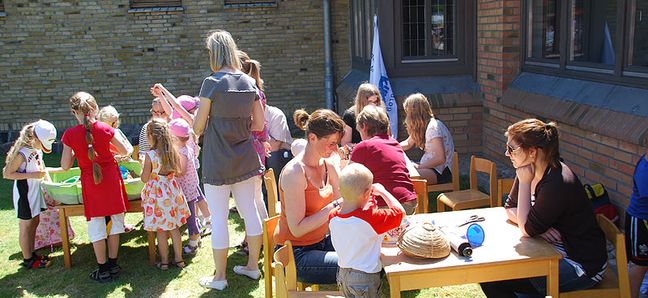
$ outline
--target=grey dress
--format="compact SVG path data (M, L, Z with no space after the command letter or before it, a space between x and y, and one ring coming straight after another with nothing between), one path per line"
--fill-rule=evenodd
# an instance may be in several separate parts
M229 185L237 183L263 173L264 168L254 148L251 135L251 114L253 105L258 98L256 85L254 80L246 74L218 72L204 79L199 96L211 99L209 118L204 132L202 170L204 183L212 185Z

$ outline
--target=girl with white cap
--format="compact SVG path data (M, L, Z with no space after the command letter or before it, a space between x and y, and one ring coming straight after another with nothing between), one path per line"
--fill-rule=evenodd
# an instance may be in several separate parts
M50 153L52 149L52 145L56 137L56 129L51 123L44 120L39 120L23 127L18 138L7 154L5 167L3 169L3 179L15 180L13 191L13 200L19 222L19 242L23 256L23 266L28 269L37 268L44 268L50 265L51 261L48 256L40 256L35 253L34 246L36 231L40 221L40 213L48 208L40 189L41 180L48 174L42 158L43 152Z

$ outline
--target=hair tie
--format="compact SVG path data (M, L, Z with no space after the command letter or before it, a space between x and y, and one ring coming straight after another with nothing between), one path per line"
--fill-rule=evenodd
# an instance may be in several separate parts
M92 148L94 146L92 144L88 144L88 148Z

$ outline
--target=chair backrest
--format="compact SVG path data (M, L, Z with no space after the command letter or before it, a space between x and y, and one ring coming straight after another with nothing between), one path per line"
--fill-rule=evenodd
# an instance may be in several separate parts
M630 297L630 288L627 267L628 269L624 234L617 228L615 224L602 214L597 214L597 220L600 227L604 233L607 240L611 242L615 247L615 251L619 293L619 297Z
M470 174L470 189L474 190L478 190L477 172L485 173L489 175L490 202L491 207L497 207L497 179L496 164L486 159L480 158L471 155Z
M139 145L135 145L134 147L133 145L133 151L131 155L131 158L135 160L139 160Z
M289 291L297 291L296 267L294 258L292 245L290 241L286 241L284 245L274 253L274 273L276 280L276 293L277 297L282 298L287 297Z
M418 205L416 209L416 213L419 214L424 213L428 213L428 199L427 184L427 180L418 178L413 178L411 179L413 186L415 194L416 192Z
M504 196L510 194L510 192L513 186L515 179L513 178L504 178L502 179L498 179L497 204L497 206L502 206L502 201L501 201Z
M453 191L459 191L460 189L459 160L459 156L457 152L455 151L453 155L453 160L451 168L452 176L452 185Z
M275 178L274 171L272 168L268 168L264 173L263 178L265 184L267 196L268 208L268 216L271 217L275 216L277 214L276 207L277 199L278 201L277 184Z
M274 242L274 232L278 223L280 215L276 215L263 220L263 239L264 267L265 293L265 297L270 298L272 297L272 272L273 268L272 263L272 257L274 248L276 244Z

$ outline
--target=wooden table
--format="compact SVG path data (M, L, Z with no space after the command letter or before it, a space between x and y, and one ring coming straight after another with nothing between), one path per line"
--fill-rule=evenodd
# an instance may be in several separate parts
M557 298L559 294L558 279L558 266L561 255L548 243L541 239L523 237L517 226L507 221L506 210L501 207L428 214L419 214L411 217L410 222L434 221L437 226L454 226L465 221L468 217L474 214L485 217L485 221L479 223L485 229L485 241L481 247L474 248L472 258L459 257L453 250L447 258L438 260L413 258L406 256L396 247L383 246L381 250L381 258L390 286L390 297L395 298L400 297L400 291L451 285L497 281L512 279L547 276L547 295Z
M68 217L75 216L84 216L84 208L82 204L76 205L60 205L56 206L59 213L60 227L61 231L68 231ZM67 269L72 267L71 258L69 240L68 234L64 232L61 233L62 246L64 254L64 265ZM148 231L147 234L149 263L154 264L156 259L156 255L155 236L154 232ZM142 213L141 200L137 200L129 201L126 212L137 212Z

